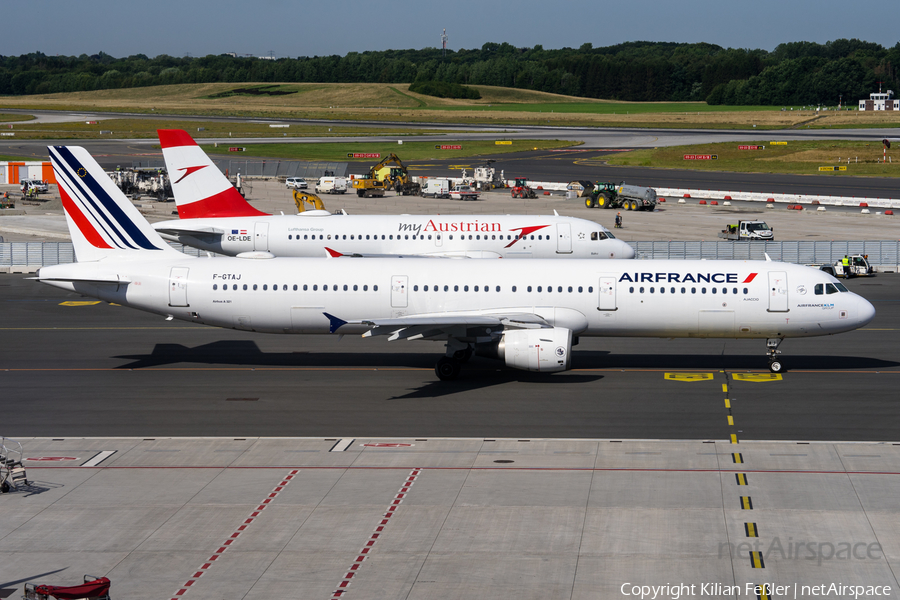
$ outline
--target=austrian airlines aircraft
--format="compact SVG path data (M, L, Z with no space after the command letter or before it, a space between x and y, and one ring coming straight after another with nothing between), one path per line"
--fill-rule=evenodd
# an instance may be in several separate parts
M634 249L597 223L572 217L499 215L344 215L315 210L293 215L269 215L259 211L246 202L192 138L184 130L157 130L171 181L180 219L155 223L154 227L165 239L205 250L233 256L248 251L267 252L277 256L325 256L327 251L332 254L391 255L414 255L483 258L634 258Z
M166 244L83 148L62 146L49 148L78 262L41 268L36 279L53 286L175 319L235 329L277 333L389 335L389 339L446 341L446 356L437 361L436 372L441 379L454 379L473 352L502 359L508 367L546 372L569 370L572 348L580 336L739 338L765 339L772 372L781 370L777 347L784 338L822 336L853 330L873 320L874 307L826 273L805 266L767 261L713 261L549 260L509 261L408 258L274 258L263 252L242 257L188 257Z

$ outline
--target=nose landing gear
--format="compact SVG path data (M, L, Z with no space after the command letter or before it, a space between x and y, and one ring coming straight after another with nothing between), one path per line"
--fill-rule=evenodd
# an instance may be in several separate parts
M778 360L777 355L782 353L777 348L783 340L783 338L768 338L766 341L766 349L770 372L778 373L783 371L783 366L780 360Z

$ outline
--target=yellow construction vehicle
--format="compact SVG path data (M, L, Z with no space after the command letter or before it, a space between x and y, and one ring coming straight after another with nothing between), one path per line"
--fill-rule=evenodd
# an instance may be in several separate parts
M324 204L320 197L313 193L308 192L304 190L293 189L292 192L295 203L299 214L306 211L305 204L308 204L316 210L325 210Z
M420 191L420 184L413 182L405 166L396 154L392 153L377 164L370 168L369 172L365 177L353 180L353 188L356 189L359 197L383 197L385 189L393 189L400 195L418 195Z

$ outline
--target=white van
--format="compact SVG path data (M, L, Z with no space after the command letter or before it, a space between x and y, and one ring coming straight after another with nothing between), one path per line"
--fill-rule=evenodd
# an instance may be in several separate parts
M451 185L449 179L440 179L430 178L424 182L421 193L422 197L445 198L450 198Z
M335 177L330 176L326 177L321 177L316 185L315 190L317 193L344 194L347 190L347 179L343 177Z

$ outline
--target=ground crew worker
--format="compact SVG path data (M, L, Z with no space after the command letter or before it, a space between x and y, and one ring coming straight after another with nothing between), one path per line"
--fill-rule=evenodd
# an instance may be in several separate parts
M622 228L622 219L621 212L618 212L615 218L615 228Z
M842 265L845 277L849 276L850 268L850 262L849 258L846 254L842 260Z

